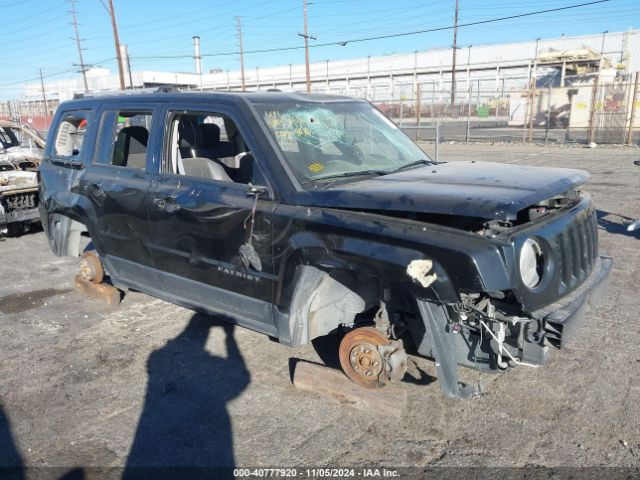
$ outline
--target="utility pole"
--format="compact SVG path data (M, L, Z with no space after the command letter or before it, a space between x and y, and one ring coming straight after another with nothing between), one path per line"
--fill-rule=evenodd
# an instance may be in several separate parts
M241 87L242 91L246 91L245 79L244 60L243 43L242 32L241 17L236 16L236 22L238 39L239 47L240 58L241 76Z
M459 0L455 0L455 5L454 28L453 34L452 57L451 88L451 107L453 107L455 102L456 78L456 64L457 42L458 17L459 9Z
M118 65L119 75L120 89L123 90L125 89L125 84L124 71L121 52L118 32L116 20L115 12L113 4L113 0L108 0L108 7L104 2L104 0L100 0L102 4L109 14L111 19L112 28L113 32L116 55Z
M46 125L48 114L47 100L46 97L44 84L43 80L43 76L42 69L39 69L40 78L41 82L41 87L44 106L45 126L45 127L48 125Z
M83 77L84 87L85 92L88 92L88 84L86 74L86 66L85 66L82 53L81 42L79 34L77 19L76 10L76 0L70 0L73 23L75 34L75 38L77 46L80 64L79 63L81 73Z
M310 67L309 60L309 49L308 42L309 38L315 40L316 38L308 34L307 9L307 0L303 0L303 5L304 27L303 33L298 33L298 35L304 38L305 57L306 77L306 89L307 93L311 93Z

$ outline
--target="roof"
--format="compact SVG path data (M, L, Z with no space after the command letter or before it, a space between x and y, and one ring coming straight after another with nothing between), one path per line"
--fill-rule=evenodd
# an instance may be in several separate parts
M177 91L161 92L157 91L142 93L130 91L126 92L116 92L98 95L82 95L66 103L92 103L96 101L109 103L125 101L130 102L149 102L194 101L209 102L222 101L228 103L240 102L259 103L288 103L293 102L316 103L343 102L363 102L363 100L344 96L321 94L311 94L300 92L260 91L252 92L230 91L200 92L181 92Z

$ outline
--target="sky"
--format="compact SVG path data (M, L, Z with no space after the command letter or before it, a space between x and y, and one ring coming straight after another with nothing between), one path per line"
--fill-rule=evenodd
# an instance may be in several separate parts
M303 30L302 0L114 0L121 43L128 45L132 70L194 72L192 36L201 36L204 72L214 69L239 70L238 43L235 17L241 16L246 69L304 63L304 49L251 53L255 50L302 47L303 39L297 34ZM337 60L452 46L452 29L369 41L349 42L345 45L315 46L330 43L453 26L455 0L310 0L307 7L309 34L315 36L310 41L310 61ZM22 84L39 80L39 68L47 80L62 79L74 76L79 62L72 21L70 0L0 0L2 59L0 63L0 99L19 98ZM472 26L461 26L458 31L458 46L498 43L625 30L640 25L640 2L636 0L610 0L605 2L566 10ZM108 13L101 0L76 0L76 9L85 63L117 71L111 26ZM463 24L589 2L589 0L459 0L459 24Z

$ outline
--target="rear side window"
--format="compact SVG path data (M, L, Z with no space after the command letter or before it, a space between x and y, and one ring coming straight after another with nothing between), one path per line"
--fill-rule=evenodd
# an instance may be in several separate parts
M152 112L142 111L107 110L102 114L99 138L99 143L93 163L144 170L146 165L147 148L152 119Z
M54 144L54 154L58 157L77 157L81 154L86 132L89 125L89 111L66 112L57 127Z
M17 146L19 146L19 142L14 133L10 128L0 127L0 146L6 149Z

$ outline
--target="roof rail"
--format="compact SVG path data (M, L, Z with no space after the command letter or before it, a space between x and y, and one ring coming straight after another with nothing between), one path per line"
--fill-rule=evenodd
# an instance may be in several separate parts
M113 90L98 92L82 92L73 94L73 99L100 97L106 96L127 95L147 94L158 93L177 93L181 91L175 86L162 86L153 88L150 87L137 89L117 90Z

